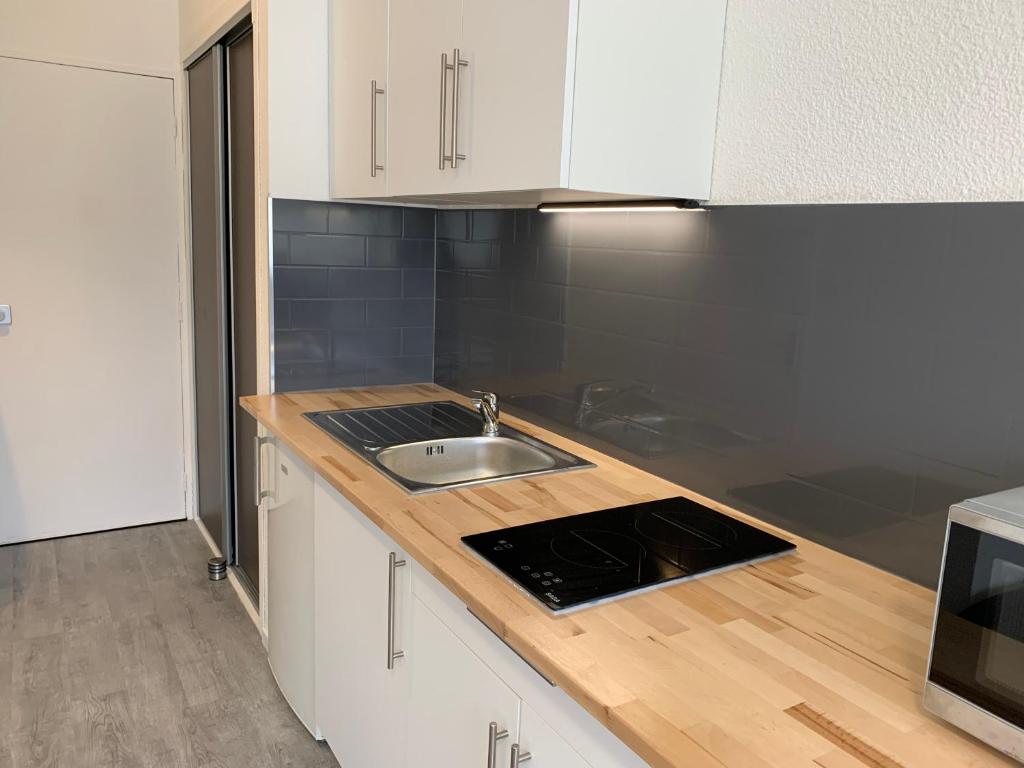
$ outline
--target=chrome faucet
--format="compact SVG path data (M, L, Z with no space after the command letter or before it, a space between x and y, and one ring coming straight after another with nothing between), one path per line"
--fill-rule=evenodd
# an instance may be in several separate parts
M473 393L481 396L471 401L483 419L482 435L486 436L497 436L499 433L499 423L500 413L498 403L498 395L492 392L473 390Z

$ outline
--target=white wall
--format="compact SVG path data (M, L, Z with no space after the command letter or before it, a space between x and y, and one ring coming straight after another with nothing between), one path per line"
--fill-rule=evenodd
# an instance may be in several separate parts
M729 0L712 195L713 203L784 203L1024 200L1024 1L1004 0Z
M180 31L179 40L180 59L185 60L195 53L207 48L246 13L249 5L248 0L179 0L178 6Z
M172 75L177 66L178 14L177 0L8 0L0 1L0 54L40 60L95 66L99 68Z

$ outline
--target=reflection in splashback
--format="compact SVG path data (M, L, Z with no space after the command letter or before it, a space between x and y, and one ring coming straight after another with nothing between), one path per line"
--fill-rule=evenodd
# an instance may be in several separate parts
M688 213L542 214L532 211L439 212L438 216L435 379L456 389L485 388L501 392L507 407L643 468L783 527L924 584L936 582L947 508L965 497L1024 484L1024 204L739 207Z

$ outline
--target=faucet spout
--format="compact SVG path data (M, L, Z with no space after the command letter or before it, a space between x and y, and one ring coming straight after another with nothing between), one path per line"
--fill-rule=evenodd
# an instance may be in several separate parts
M480 395L479 398L472 400L472 403L480 414L483 420L482 429L483 436L498 436L500 427L500 411L498 403L498 395L492 392L473 390L474 394Z

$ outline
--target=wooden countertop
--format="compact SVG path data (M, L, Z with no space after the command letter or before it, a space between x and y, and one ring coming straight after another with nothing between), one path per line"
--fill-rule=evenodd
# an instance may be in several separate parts
M595 462L597 468L412 496L300 416L303 412L464 398L433 384L242 398L244 408L287 444L523 656L656 768L799 768L944 768L1017 765L979 742L925 713L920 703L935 593L765 524L690 491L515 418L505 417L506 423ZM797 554L657 590L559 617L538 606L461 546L461 535L625 504L679 495L689 497L798 542Z

